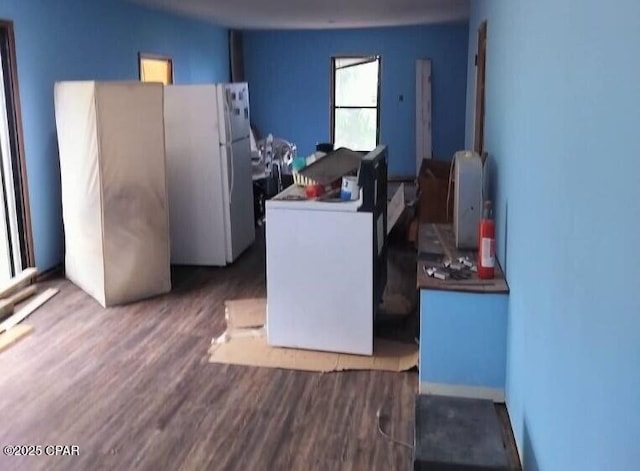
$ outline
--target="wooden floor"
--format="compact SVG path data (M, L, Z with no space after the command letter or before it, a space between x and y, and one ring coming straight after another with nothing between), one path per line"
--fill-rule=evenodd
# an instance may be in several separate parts
M209 364L206 357L211 339L224 331L224 300L265 296L264 247L259 237L257 245L232 266L224 269L178 268L173 273L173 291L168 295L124 307L105 310L72 284L62 279L46 283L62 291L27 320L36 332L0 355L0 445L78 445L81 456L39 456L10 458L0 453L0 471L198 470L291 471L321 470L386 471L412 469L412 451L381 438L376 429L376 412L381 406L384 429L397 439L412 443L414 395L417 391L417 373L353 372L322 374ZM390 256L388 285L393 293L415 302L415 279L403 279L402 273L415 274L415 255L400 249ZM392 306L382 317L382 328L394 335L414 336L415 318L399 325ZM514 469L519 469L505 408L498 408ZM399 305L395 300L385 306Z
M376 433L376 411L382 406L387 431L400 440L412 442L414 394L417 390L417 373L353 372L320 374L208 364L206 354L211 338L224 330L224 299L265 296L264 257L259 244L228 269L179 269L174 272L174 288L171 294L122 308L105 310L71 283L61 280L50 282L62 292L28 319L35 327L35 333L0 355L0 445L79 445L80 457L0 457L0 470L56 471L141 470L157 471L245 470L409 470L412 462L411 450L391 444Z

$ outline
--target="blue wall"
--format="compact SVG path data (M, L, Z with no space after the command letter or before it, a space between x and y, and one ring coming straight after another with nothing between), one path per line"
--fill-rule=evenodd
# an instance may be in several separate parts
M640 161L636 151L640 126L640 60L635 52L640 44L640 3L634 0L620 0L613 3L600 0L473 1L469 49L475 50L479 21L488 19L487 106L486 146L494 162L493 190L497 208L499 254L505 262L511 289L508 334L507 402L527 470L631 471L639 468L638 429L640 422L640 292L634 251L640 238ZM469 94L467 119L472 121L473 93ZM469 60L469 80L475 76L473 62ZM468 125L467 138L470 143L472 126Z
M420 290L420 358L419 379L422 387L424 383L452 386L479 386L501 391L502 397L505 386L506 340L508 294L465 293L429 290Z
M53 87L55 81L82 79L119 80L138 80L138 52L159 53L173 57L176 83L227 81L229 77L228 39L226 30L206 23L184 19L132 5L119 0L18 0L0 0L0 18L14 20L27 169L36 259L36 264L40 270L47 270L63 261L63 232L61 210L60 181L53 103Z
M433 62L432 90L433 96L433 153L440 158L448 158L464 146L466 71L468 32L467 24L448 25L329 31L271 31L247 32L244 39L246 73L250 88L253 123L263 133L270 133L296 143L301 154L307 155L313 151L317 142L327 142L330 138L330 58L334 55L382 55L381 102L381 142L389 146L390 174L408 176L415 175L415 79L416 59L431 58ZM399 95L403 95L405 101L399 102Z

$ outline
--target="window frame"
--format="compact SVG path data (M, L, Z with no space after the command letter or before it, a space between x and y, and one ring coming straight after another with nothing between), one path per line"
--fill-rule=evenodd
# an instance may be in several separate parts
M145 59L161 61L166 61L170 64L171 72L170 81L168 85L174 84L174 68L173 59L169 56L157 54L138 52L138 66L139 74L138 74L140 82L144 82L142 75L142 69L143 71L142 62Z
M330 130L331 142L335 144L335 117L336 109L376 109L376 146L380 145L380 128L381 106L381 88L382 66L382 56L378 54L373 55L369 54L361 55L346 55L332 56L330 64ZM341 59L362 59L363 61L369 58L371 62L378 61L377 94L377 106L336 106L335 100L336 98L336 61ZM366 152L362 149L351 149L355 151Z
M3 32L2 45L3 60L6 66L4 78L5 95L12 163L13 176L7 176L13 179L20 246L21 264L23 268L35 265L33 230L25 154L25 143L23 131L22 117L16 49L14 21L2 18L0 22L0 28ZM15 268L16 260L12 260L12 272ZM55 266L51 271L57 270Z

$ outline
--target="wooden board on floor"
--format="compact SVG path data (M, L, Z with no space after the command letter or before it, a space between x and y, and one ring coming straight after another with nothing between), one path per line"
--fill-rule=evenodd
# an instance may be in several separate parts
M0 287L0 298L4 298L12 294L18 290L22 285L26 283L37 275L37 269L33 268L27 268L15 277L8 281L4 286Z
M42 305L58 293L58 289L50 288L36 296L26 304L20 308L17 312L0 324L0 332L8 331L30 315Z
M14 294L5 299L6 301L16 305L26 300L37 293L37 287L35 284L26 287L22 289Z
M23 338L28 335L34 330L33 326L23 324L19 324L5 332L0 335L0 352L2 352Z
M16 293L10 296L5 299L0 300L0 321L12 314L16 305L32 296L36 293L37 289L35 285L31 285L22 289Z

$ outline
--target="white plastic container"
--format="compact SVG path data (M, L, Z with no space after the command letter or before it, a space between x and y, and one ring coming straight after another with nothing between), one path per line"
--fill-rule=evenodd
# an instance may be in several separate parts
M341 195L341 199L346 200L357 200L359 197L359 193L358 178L354 176L346 176L342 178Z

